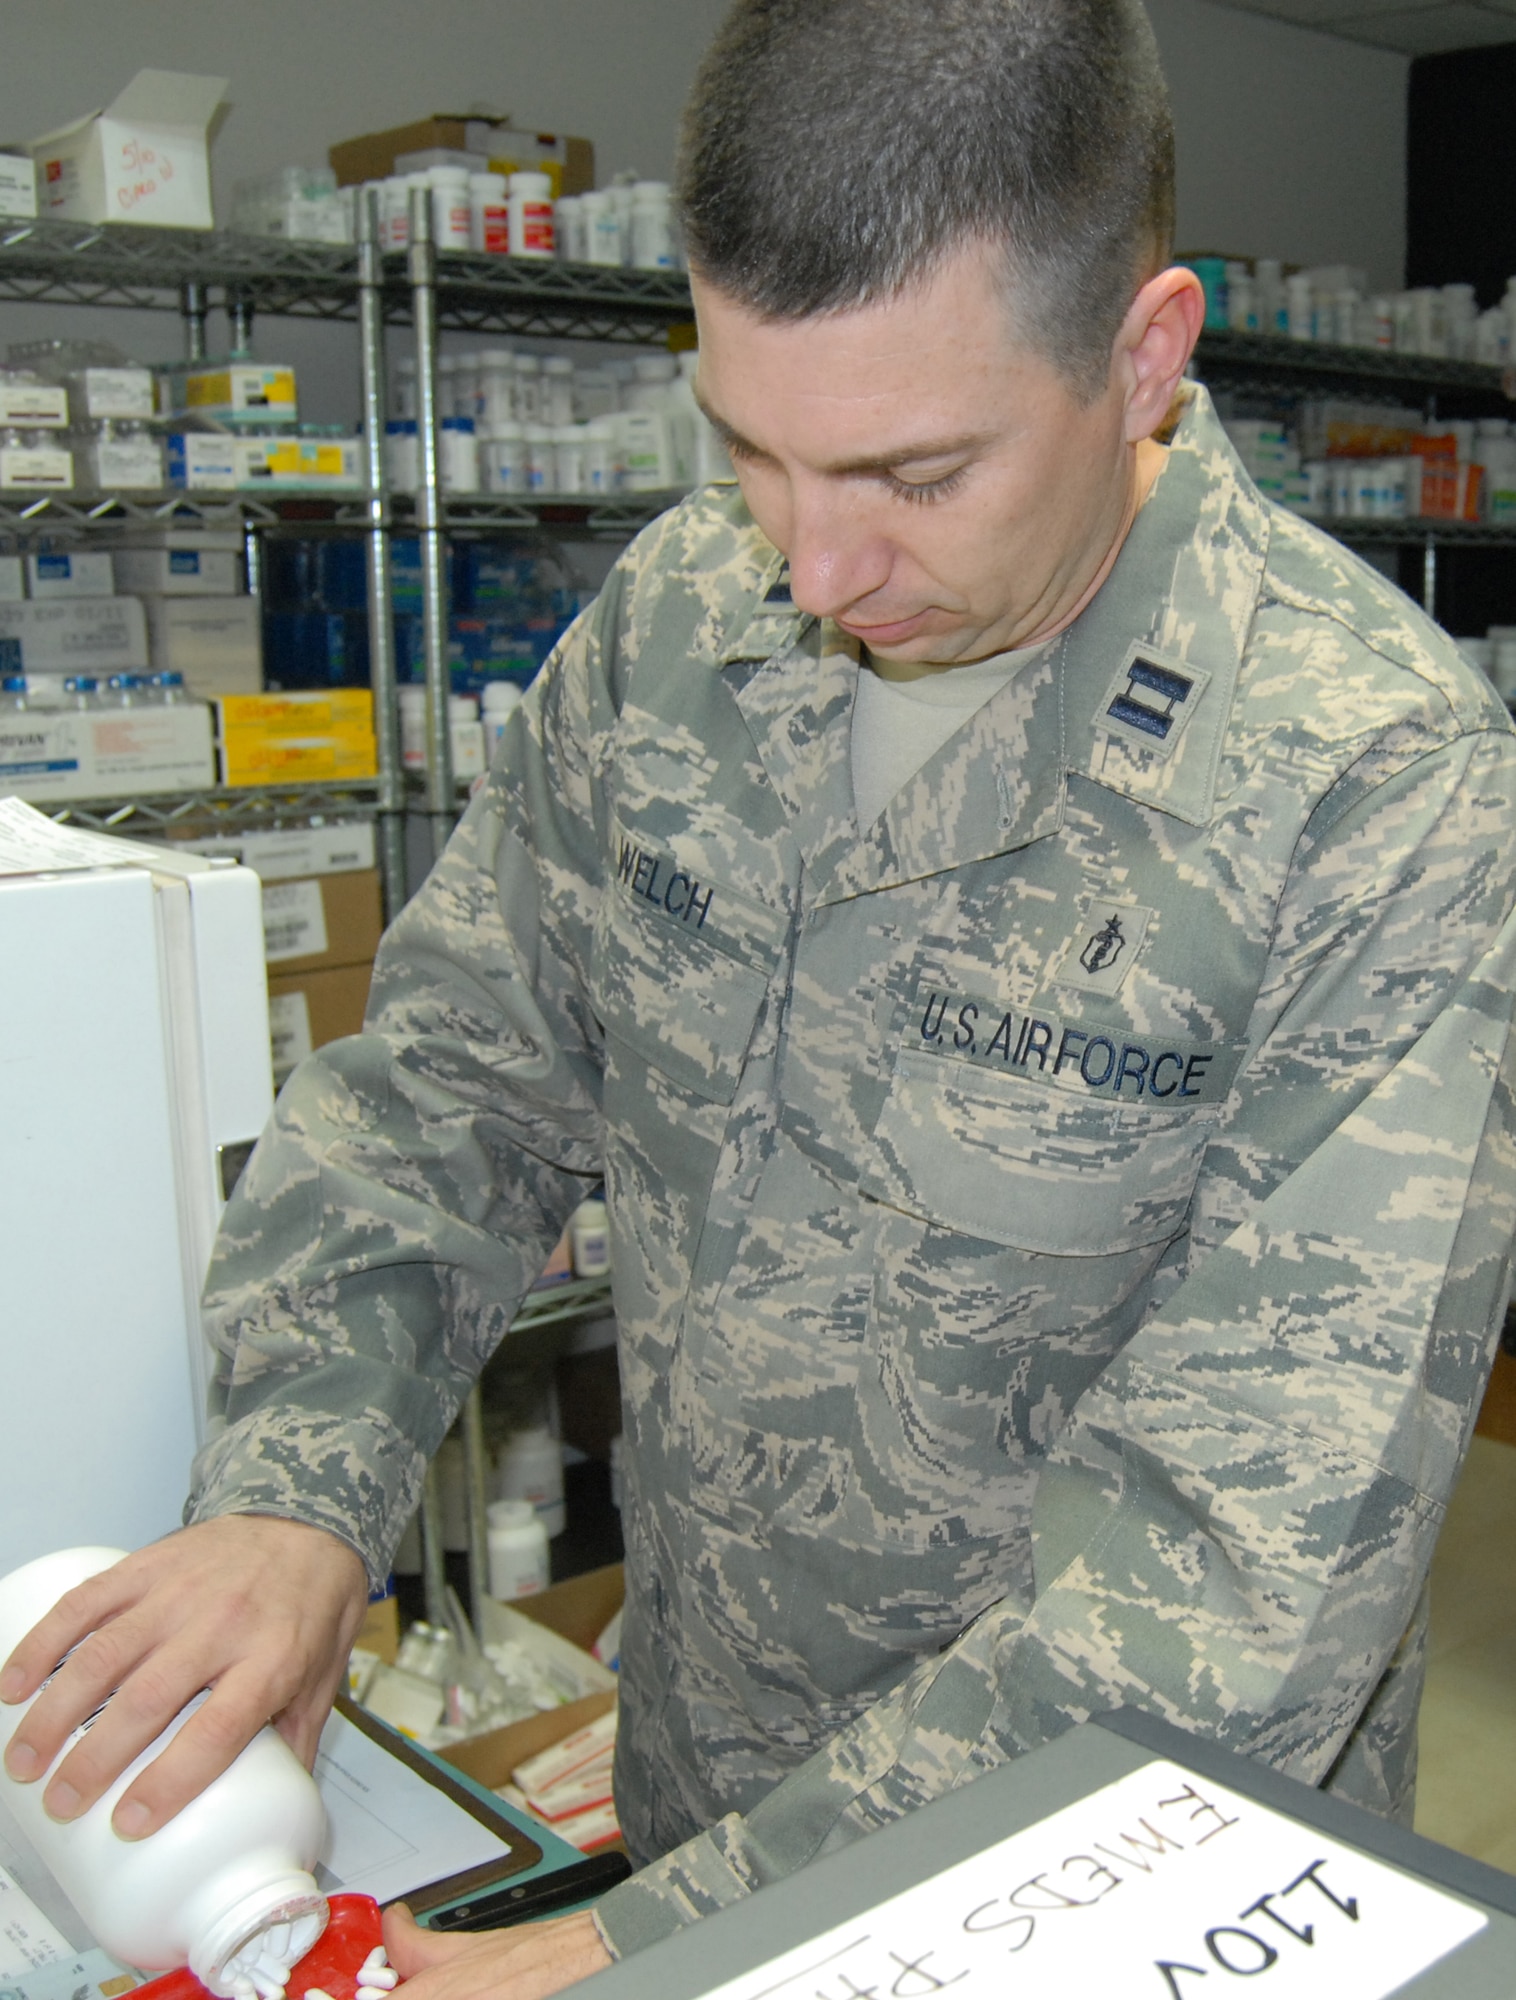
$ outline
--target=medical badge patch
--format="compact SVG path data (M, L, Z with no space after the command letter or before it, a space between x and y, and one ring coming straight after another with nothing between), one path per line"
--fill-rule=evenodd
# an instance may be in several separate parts
M1154 911L1142 906L1099 900L1090 902L1078 927L1053 968L1053 982L1096 995L1115 995L1141 952Z

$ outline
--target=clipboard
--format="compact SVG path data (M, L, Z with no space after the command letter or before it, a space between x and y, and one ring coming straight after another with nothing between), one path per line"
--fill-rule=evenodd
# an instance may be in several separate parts
M403 1899L416 1916L475 1897L537 1866L545 1858L541 1845L440 1759L340 1695L322 1736L315 1771L333 1828L327 1859L317 1872L323 1890L350 1889L373 1895L381 1904Z

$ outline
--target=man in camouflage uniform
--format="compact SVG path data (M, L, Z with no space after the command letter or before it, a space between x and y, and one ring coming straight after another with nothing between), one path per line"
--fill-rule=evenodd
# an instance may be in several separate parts
M640 1873L528 1964L521 1943L396 1945L407 1970L488 1949L498 1990L532 1995L654 1940L1109 1707L1131 1702L1388 1814L1409 1810L1429 1559L1504 1310L1512 1180L1509 1034L1516 742L1502 704L1410 603L1326 537L1260 500L1195 386L1164 451L1152 444L1199 319L1193 279L1164 271L1142 288L1116 396L1145 473L1064 616L1015 615L1003 681L865 825L853 807L859 679L885 655L952 662L1004 650L901 636L863 651L850 598L822 616L785 411L795 368L875 367L847 321L773 328L702 284L702 388L739 450L745 488L700 493L638 539L532 690L443 861L384 941L366 1034L322 1051L296 1074L228 1212L208 1293L228 1427L201 1456L193 1519L270 1515L331 1531L381 1580L432 1453L578 1199L605 1173L624 1394L627 1573L616 1801ZM946 264L921 296L970 327L977 266Z

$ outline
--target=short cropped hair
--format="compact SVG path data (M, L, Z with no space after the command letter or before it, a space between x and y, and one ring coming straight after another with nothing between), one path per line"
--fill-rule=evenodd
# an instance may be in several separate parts
M931 275L945 256L978 240L1003 251L1016 329L1084 397L1098 396L1108 377L1113 342L1137 289L1168 260L1173 226L1173 130L1156 44L1140 0L737 0L702 63L684 119L677 194L690 262L710 285L764 318L794 321L886 300Z

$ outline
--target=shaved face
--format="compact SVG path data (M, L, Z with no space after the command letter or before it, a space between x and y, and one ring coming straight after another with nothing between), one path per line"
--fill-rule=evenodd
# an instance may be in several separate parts
M697 395L730 449L745 498L761 530L789 558L791 593L800 609L835 621L868 648L876 664L911 672L966 663L1037 641L1070 622L1109 570L1150 467L1126 432L1125 399L1117 373L1094 401L1081 403L1052 363L1017 339L998 268L987 251L971 246L945 261L928 281L885 303L799 321L765 321L694 277L700 336Z

